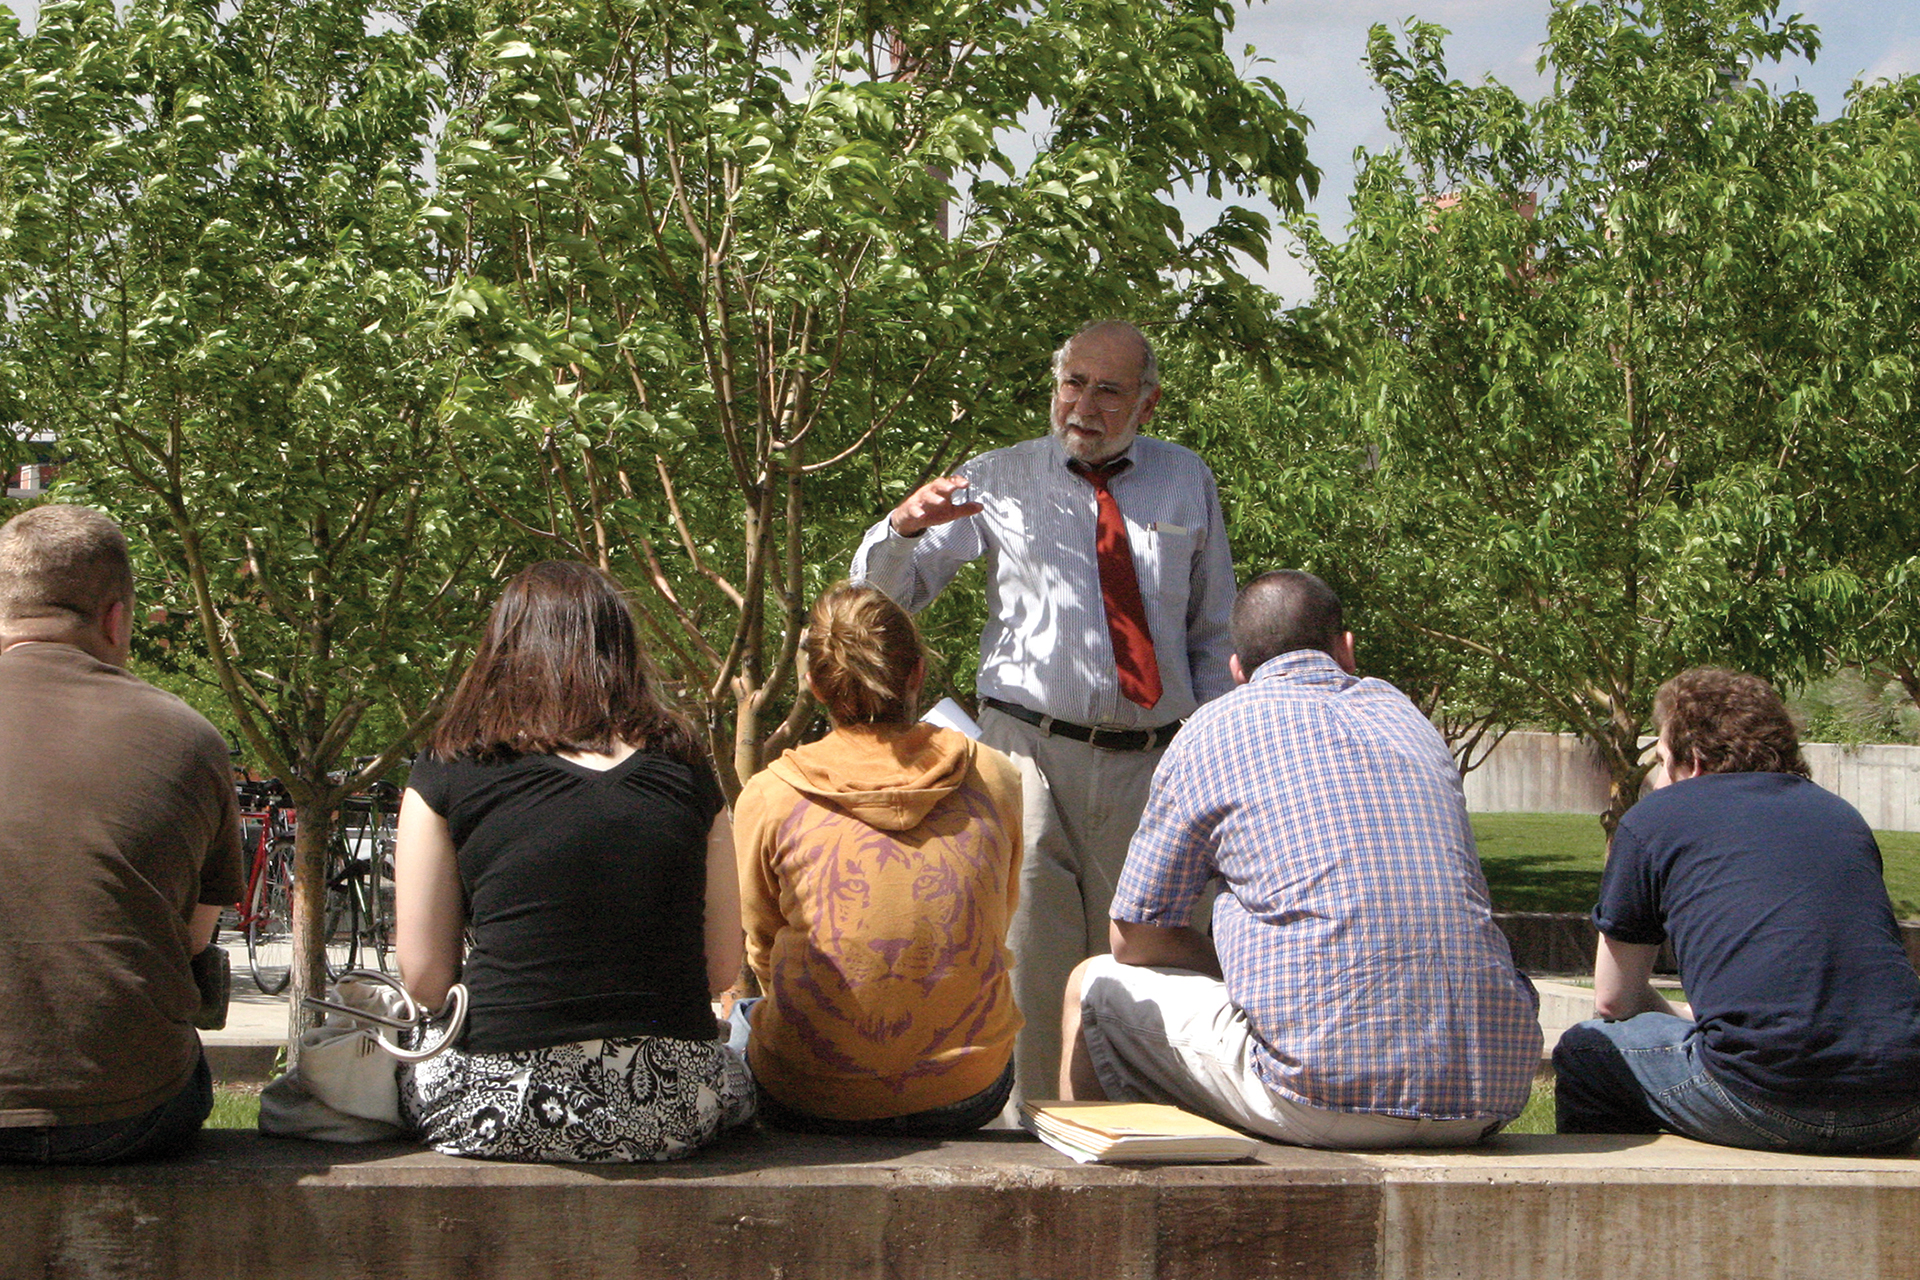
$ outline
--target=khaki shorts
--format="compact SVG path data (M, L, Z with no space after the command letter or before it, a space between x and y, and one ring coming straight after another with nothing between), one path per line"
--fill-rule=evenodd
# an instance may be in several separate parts
M1127 965L1103 955L1088 965L1082 985L1082 1032L1093 1066L1110 1099L1166 1102L1262 1136L1293 1145L1346 1149L1473 1145L1499 1129L1499 1119L1438 1120L1338 1111L1314 1107L1275 1095L1255 1071L1252 1054L1254 1037L1243 1013L1231 1003L1223 982L1192 971Z

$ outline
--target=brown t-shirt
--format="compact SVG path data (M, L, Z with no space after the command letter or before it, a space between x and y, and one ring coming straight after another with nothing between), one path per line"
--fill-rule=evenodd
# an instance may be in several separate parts
M190 970L189 924L195 903L233 904L243 888L238 815L225 741L212 725L178 699L69 645L32 642L0 652L0 965L0 1127L100 1123L138 1115L183 1089L198 1060L199 1041L190 1021L200 1001Z

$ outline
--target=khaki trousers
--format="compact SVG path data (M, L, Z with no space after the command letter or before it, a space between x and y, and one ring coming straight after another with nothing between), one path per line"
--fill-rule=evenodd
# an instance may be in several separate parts
M1126 965L1109 958L1089 967L1082 985L1082 1031L1090 1058L1104 1091L1112 1100L1164 1102L1278 1141L1303 1146L1339 1149L1469 1146L1499 1130L1504 1121L1494 1118L1446 1119L1335 1111L1299 1102L1270 1092L1254 1065L1255 1036L1243 1012L1231 1003L1224 983L1210 976L1176 969Z
M1051 735L988 706L980 710L981 740L1008 755L1019 770L1023 786L1023 857L1019 901L1009 928L1015 998L1026 1021L1015 1049L1015 1084L1007 1114L1010 1119L1022 1098L1056 1098L1063 991L1072 968L1087 956L1108 952L1109 910L1128 847L1145 805L1153 773L1164 750L1129 752L1103 750L1075 740Z

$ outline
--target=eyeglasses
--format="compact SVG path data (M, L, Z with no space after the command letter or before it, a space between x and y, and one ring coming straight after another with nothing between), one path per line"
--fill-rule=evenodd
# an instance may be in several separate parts
M1100 413L1116 412L1130 407L1140 394L1138 386L1128 389L1111 382L1090 383L1078 376L1066 376L1056 382L1056 395L1062 401L1090 407Z

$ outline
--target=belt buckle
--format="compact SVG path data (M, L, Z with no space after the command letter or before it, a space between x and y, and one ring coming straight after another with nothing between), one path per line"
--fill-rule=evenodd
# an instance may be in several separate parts
M1089 728L1088 744L1099 749L1121 751L1138 749L1130 745L1106 745L1102 739L1110 741L1118 739L1123 742L1129 742L1140 732L1135 730L1110 728L1094 726Z

